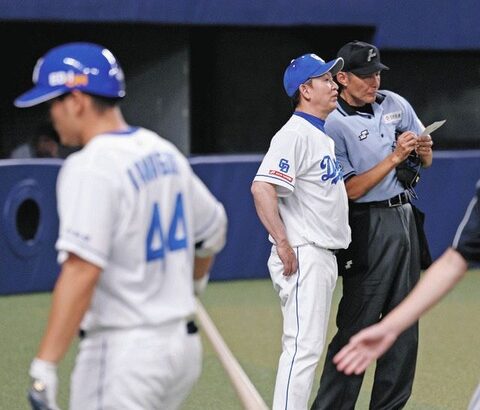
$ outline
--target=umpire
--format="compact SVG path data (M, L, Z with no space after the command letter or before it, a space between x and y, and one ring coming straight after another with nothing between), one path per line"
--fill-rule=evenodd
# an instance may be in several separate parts
M418 233L414 209L410 203L411 181L404 181L397 166L416 160L419 168L431 166L432 161L431 136L419 137L424 128L410 104L402 97L390 91L379 90L381 72L389 68L381 63L378 49L371 44L355 41L342 46L337 55L345 60L343 70L336 75L341 90L336 109L326 120L326 132L335 140L336 156L343 168L347 192L350 202L350 223L352 230L352 242L346 253L339 255L339 273L343 273L343 296L340 303L337 318L338 330L329 347L318 392L311 409L354 409L364 375L347 376L337 371L331 359L351 337L361 329L377 322L403 300L418 281L421 267ZM374 382L369 409L400 409L405 405L411 393L416 363L419 325L415 324L400 336L391 349L377 361Z

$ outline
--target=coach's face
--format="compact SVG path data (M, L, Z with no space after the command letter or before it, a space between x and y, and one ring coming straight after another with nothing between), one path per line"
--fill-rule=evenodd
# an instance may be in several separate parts
M311 79L300 87L300 91L303 96L308 109L315 113L319 118L325 119L328 115L331 112L335 109L338 95L338 87L333 78L330 72L329 72L319 77L316 77Z
M337 79L343 87L341 93L342 98L348 103L353 106L360 107L366 104L371 104L375 101L377 92L380 86L380 71L378 71L373 73L365 75L360 75L347 72L341 72L337 75Z
M79 136L77 131L75 115L76 109L75 93L69 93L56 98L50 101L50 116L54 127L59 135L62 144L66 146L79 146Z

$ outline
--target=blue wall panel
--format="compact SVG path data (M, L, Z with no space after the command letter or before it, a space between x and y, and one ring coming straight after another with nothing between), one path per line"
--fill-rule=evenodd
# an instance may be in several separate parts
M5 160L0 163L0 294L20 293L51 290L59 271L54 245L58 231L58 219L56 211L55 184L61 161L37 160L19 161ZM224 203L229 220L228 242L224 250L218 255L212 273L212 280L260 278L268 277L267 261L270 250L267 234L256 215L250 189L251 183L262 157L257 155L213 156L191 158L192 167L219 200ZM452 241L455 231L474 192L474 184L480 177L480 151L465 151L461 152L436 152L433 166L421 173L421 181L417 190L420 199L416 203L426 214L426 231L434 258L438 257ZM21 207L28 199L38 204L40 215L36 236L29 240L21 239L17 220L22 216Z
M417 192L420 199L414 203L426 213L425 227L430 246L432 257L437 258L452 242L457 228L465 213L467 207L475 192L475 184L480 178L480 151L450 151L435 153L432 167L423 171Z
M61 161L57 160L29 160L25 161L5 160L0 162L0 294L21 293L26 292L51 290L59 272L54 246L58 233L58 218L56 208L55 183ZM38 220L34 219L38 210Z
M215 196L224 204L229 222L227 244L223 251L217 256L215 264L211 274L212 279L239 279L266 277L268 273L266 266L266 261L270 252L270 248L268 244L266 231L260 223L256 214L250 190L250 186L258 168L261 157L255 156L220 156L216 157L193 158L191 162L194 170L210 189Z
M368 26L376 28L375 43L383 48L426 49L480 49L480 26L477 21L480 11L480 2L473 0L454 1L406 0L399 1L365 0L360 1L348 0L327 1L309 0L298 0L294 2L289 0L178 0L174 1L160 0L21 0L0 0L0 20L11 20L98 22L156 23L190 25L224 25L257 26L335 25Z

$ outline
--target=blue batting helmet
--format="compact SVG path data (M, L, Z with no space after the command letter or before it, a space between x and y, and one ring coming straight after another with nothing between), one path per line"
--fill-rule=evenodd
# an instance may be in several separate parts
M30 90L20 96L13 102L16 107L30 107L44 102L74 90L77 90L99 96L114 98L121 98L125 96L124 74L114 55L107 48L91 43L68 43L52 49L37 61L33 73L33 82L35 86Z

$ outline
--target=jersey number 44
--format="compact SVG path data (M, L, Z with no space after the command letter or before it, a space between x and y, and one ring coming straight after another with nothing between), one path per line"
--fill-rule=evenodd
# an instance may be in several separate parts
M163 259L167 251L175 251L187 248L187 227L185 218L182 193L178 193L175 200L174 211L168 225L168 229L164 230L161 218L160 205L156 201L153 205L151 220L146 240L146 256L147 262Z

